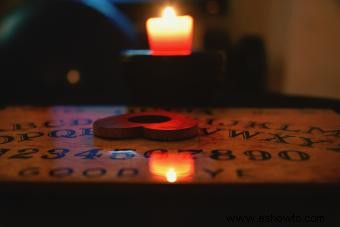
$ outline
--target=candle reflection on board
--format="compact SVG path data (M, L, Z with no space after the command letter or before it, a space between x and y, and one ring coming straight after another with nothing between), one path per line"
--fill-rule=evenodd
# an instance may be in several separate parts
M150 156L149 165L149 170L152 175L159 178L164 181L165 180L170 183L185 181L190 180L194 173L194 161L192 155L188 153L154 153Z

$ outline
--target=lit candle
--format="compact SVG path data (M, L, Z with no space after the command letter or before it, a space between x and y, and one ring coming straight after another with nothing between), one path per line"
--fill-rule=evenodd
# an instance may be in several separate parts
M171 7L166 7L163 12L162 17L148 19L147 24L147 31L149 44L153 55L187 55L191 54L193 34L193 18L187 15L185 16L176 16L175 10Z

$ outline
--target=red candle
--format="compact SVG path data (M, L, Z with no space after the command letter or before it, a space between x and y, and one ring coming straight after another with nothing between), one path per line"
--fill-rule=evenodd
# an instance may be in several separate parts
M149 44L153 55L187 55L191 54L193 34L193 18L187 15L185 16L176 16L174 9L170 7L166 7L163 12L162 17L148 19L147 24L147 32Z

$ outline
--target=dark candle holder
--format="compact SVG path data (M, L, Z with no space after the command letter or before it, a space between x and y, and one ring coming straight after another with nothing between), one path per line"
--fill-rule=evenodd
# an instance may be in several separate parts
M123 76L130 93L132 103L140 104L178 105L196 105L209 104L209 102L214 96L220 81L223 80L223 75L225 63L225 56L220 52L196 51L190 55L180 56L152 56L149 51L128 50L122 53Z

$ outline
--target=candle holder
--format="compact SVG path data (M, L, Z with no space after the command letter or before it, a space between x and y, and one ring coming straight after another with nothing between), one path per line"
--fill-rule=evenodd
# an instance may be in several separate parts
M211 100L215 97L219 85L223 79L225 61L225 57L222 52L196 51L189 55L183 56L157 56L153 55L148 51L129 50L121 53L123 70L123 75L126 85L129 90L131 103L149 105L198 105L211 104Z

